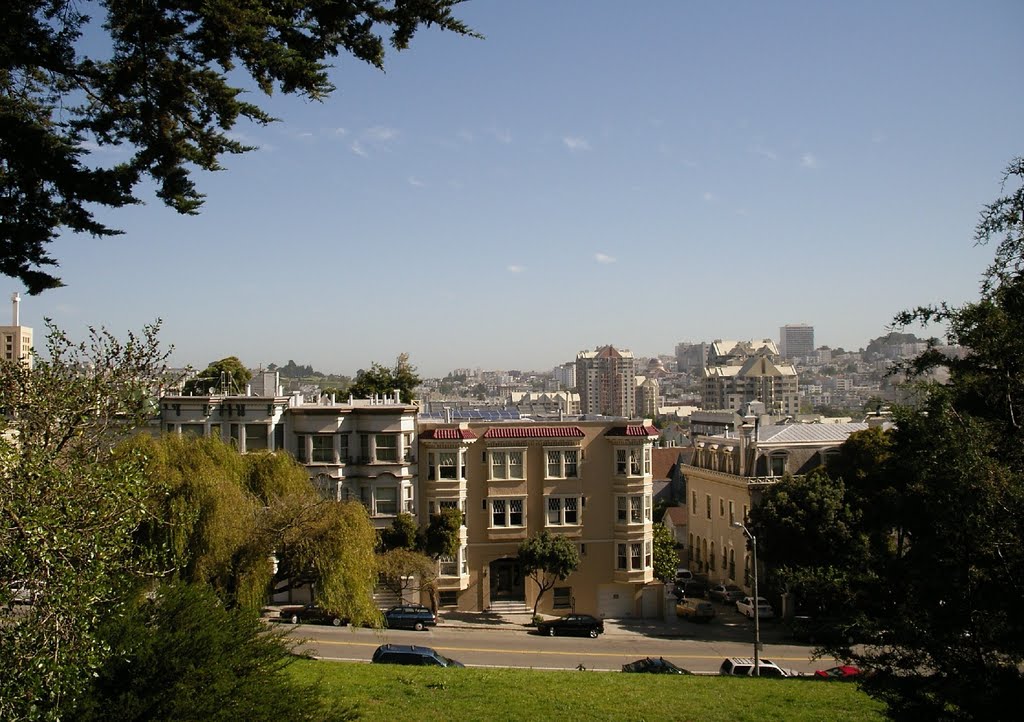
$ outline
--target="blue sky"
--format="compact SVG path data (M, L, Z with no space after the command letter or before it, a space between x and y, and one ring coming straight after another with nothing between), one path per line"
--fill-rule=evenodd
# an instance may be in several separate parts
M457 11L485 40L421 30L408 51L389 56L386 74L343 57L331 75L339 90L323 104L275 96L265 104L283 122L235 130L259 151L225 160L226 172L197 176L208 201L200 217L179 217L148 195L146 205L102 216L127 233L111 239L64 237L52 246L67 287L22 300L22 322L41 330L45 316L75 334L91 323L123 333L160 317L175 364L200 366L233 354L251 366L294 361L346 375L407 350L423 376L441 376L456 367L546 369L606 342L643 356L671 352L678 341L775 337L786 322L814 324L817 343L856 349L882 333L898 311L923 303L972 301L994 249L973 247L973 228L982 205L999 195L1002 170L1021 148L1024 3L1014 0L985 2L723 2L567 0L471 0Z

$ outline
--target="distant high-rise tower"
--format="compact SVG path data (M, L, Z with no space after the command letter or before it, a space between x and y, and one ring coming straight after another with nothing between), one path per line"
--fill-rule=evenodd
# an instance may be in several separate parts
M9 360L21 360L31 367L32 363L32 328L20 326L20 297L18 293L13 293L11 297L12 303L12 326L0 326L0 357Z
M780 328L780 338L779 351L783 357L789 359L808 356L815 350L814 337L814 327L806 324L788 324Z
M580 399L580 409L582 414L597 414L633 418L636 410L635 364L633 354L627 350L619 350L609 344L590 352L585 351L578 353L576 361L576 381Z

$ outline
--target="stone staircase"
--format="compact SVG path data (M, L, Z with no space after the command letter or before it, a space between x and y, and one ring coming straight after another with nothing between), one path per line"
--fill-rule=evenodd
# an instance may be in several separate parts
M492 600L487 611L494 614L505 615L529 615L532 611L523 600Z

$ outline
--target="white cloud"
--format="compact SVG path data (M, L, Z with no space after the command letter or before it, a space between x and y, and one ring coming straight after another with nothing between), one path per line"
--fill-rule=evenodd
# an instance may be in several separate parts
M599 252L595 254L595 259L598 263L605 264L609 264L617 262L615 258L604 253Z
M375 126L366 130L363 135L368 140L381 143L390 141L395 139L399 134L398 130L384 126Z
M711 202L717 200L717 198L711 191L707 191L702 194L702 199L707 202Z
M588 151L592 148L589 143L585 138L576 136L563 137L563 142L570 151Z
M348 130L342 127L336 127L331 132L334 136L341 137L348 135Z
M773 161L777 160L778 156L776 152L768 148L757 146L753 148L752 147L751 152L767 159Z
M368 154L359 141L353 141L350 147L352 152L362 157L368 157Z
M409 184L415 187L423 187L424 183L418 179L411 176L407 179Z
M888 139L888 135L881 130L877 130L872 133L871 140L872 143L878 144L886 142Z
M471 143L475 141L475 135L469 130L464 129L457 132L457 137L465 143Z
M800 163L801 167L812 169L818 167L818 160L813 154L809 153L803 153L801 157Z
M508 265L507 270L511 273L521 273L526 270L526 266L514 265Z
M504 144L510 144L512 141L512 136L510 132L506 129L495 129L491 131L493 135L498 142Z

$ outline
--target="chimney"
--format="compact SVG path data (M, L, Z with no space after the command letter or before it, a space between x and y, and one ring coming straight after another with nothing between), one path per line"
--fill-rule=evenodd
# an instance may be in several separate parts
M20 325L19 320L19 315L20 295L16 292L11 295L12 305L12 325L16 327Z

